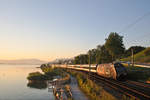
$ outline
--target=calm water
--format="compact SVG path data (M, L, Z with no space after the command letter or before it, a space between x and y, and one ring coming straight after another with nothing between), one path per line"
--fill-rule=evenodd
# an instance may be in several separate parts
M53 94L52 92L48 92L48 89L41 89L31 88L27 86L28 81L27 81L26 77L28 76L28 73L38 71L42 71L39 69L34 67L38 67L41 65L6 65L0 64L0 100L54 100Z

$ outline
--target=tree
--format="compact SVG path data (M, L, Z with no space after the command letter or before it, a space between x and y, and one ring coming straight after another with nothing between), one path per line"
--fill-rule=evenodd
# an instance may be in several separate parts
M88 64L88 55L86 54L81 54L79 55L74 58L74 64Z
M111 56L107 50L106 49L104 45L100 46L102 45L98 45L97 47L96 60L97 64L106 63L108 63L112 61Z
M119 35L119 34L115 32L111 32L107 39L106 40L105 46L109 53L112 57L112 60L116 60L114 59L118 58L124 53L125 49L123 42L123 37Z
M92 64L96 64L96 56L97 50L96 49L92 49L90 50L89 50L87 54L88 54L88 57L90 54L90 59L89 57L90 60L91 65Z
M132 46L127 50L125 52L125 57L131 56L132 53L131 52L132 48L133 50L134 55L135 54L144 50L145 48L146 47L138 46Z

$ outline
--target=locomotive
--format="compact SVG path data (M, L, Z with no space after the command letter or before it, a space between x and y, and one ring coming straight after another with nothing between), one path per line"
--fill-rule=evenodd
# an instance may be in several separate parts
M127 75L127 71L125 67L120 63L116 63L112 64L103 64L97 65L96 70L97 74L104 77L111 78L116 80L120 80L125 79Z

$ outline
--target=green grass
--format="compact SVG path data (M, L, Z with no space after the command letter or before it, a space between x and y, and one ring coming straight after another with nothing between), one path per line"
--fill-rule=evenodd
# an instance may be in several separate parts
M133 68L133 66L127 67L127 65L125 65L128 73L127 79L137 81L144 81L142 82L150 81L150 68L138 67L134 66Z
M134 55L134 58L135 62L144 63L150 63L150 47L148 48L147 48L144 50ZM131 56L123 59L121 60L123 61L131 61Z

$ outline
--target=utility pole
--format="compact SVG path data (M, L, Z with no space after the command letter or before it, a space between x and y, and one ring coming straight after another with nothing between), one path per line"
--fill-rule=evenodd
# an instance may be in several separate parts
M91 66L91 56L89 51L89 78L90 78Z
M134 52L133 48L131 49L132 57L131 58L132 66L134 66Z

